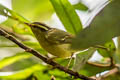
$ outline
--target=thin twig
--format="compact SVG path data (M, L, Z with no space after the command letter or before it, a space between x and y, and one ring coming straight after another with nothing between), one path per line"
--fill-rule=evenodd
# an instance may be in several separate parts
M98 77L94 76L91 78L95 78L97 80L103 80L109 76L114 74L118 72L119 72L119 71L117 67L114 68L110 70L108 70L110 71L105 74Z
M118 72L118 68L114 68L112 69L107 73L100 77L105 78L109 76Z
M0 35L10 40L16 44L21 48L25 50L25 51L30 53L42 60L46 63L56 67L58 69L65 72L66 73L67 73L75 77L75 78L79 78L85 80L95 80L95 79L87 77L83 75L79 74L78 73L66 68L55 62L51 60L49 62L47 58L43 56L38 52L33 49L26 46L20 42L15 38L7 33L3 30L0 29Z
M112 55L110 58L110 66L113 67L115 66L114 61Z
M88 61L87 64L92 65L98 67L104 68L109 67L111 67L111 64L104 64L96 63Z

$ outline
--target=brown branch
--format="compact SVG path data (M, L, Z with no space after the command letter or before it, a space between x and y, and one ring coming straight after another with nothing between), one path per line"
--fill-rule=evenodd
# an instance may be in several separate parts
M14 32L12 29L2 25L0 25L0 29L1 29L15 37L22 41L24 41L28 40L28 39Z
M118 68L114 68L112 69L107 73L100 77L105 78L109 76L118 72L119 71Z
M111 64L104 64L96 63L88 61L87 64L92 65L98 67L104 68L109 67L111 67Z
M105 74L98 77L94 76L91 78L95 78L97 80L103 80L109 76L114 74L118 72L119 72L119 71L117 67L114 68L110 70L108 70L110 71Z
M110 58L110 65L111 67L115 67L114 60L112 56Z
M51 60L47 61L49 60L47 58L43 56L38 52L33 49L26 46L17 40L12 36L7 33L3 30L0 29L0 35L10 40L16 44L21 48L25 50L25 51L30 53L42 60L46 63L51 65L60 70L65 72L66 73L67 73L75 77L75 78L79 78L85 80L95 80L95 79L87 77L78 73L66 68L55 62Z

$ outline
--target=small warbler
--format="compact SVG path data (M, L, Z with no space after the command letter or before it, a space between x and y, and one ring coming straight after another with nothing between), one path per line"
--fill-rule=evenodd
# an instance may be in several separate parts
M47 25L40 22L35 22L33 23L26 23L27 25L31 27L32 31L42 47L42 48L51 54L57 57L62 58L66 58L72 56L73 53L76 52L76 51L70 48L70 43L71 45L72 40L75 36L69 33L62 30L56 28L52 28L48 26Z

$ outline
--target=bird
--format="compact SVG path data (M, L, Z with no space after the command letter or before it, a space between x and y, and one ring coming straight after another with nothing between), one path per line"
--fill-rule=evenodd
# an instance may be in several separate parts
M43 49L47 51L49 53L58 58L67 58L72 56L74 52L75 54L76 50L71 49L70 46L71 43L73 38L76 36L74 35L73 35L67 32L60 29L54 28L51 27L43 23L39 22L35 22L31 23L25 23L29 26L30 26L33 33Z

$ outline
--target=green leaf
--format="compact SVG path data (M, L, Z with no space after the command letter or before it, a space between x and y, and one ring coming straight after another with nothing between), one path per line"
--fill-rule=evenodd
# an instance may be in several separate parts
M112 73L114 74L108 76L103 80L120 80L120 75L119 77L120 73ZM114 70L115 72L115 69Z
M53 70L51 70L47 73L54 76L55 76L56 80L74 80L68 75L70 74L67 74L64 72L57 69ZM61 77L61 75L62 75L62 76Z
M40 71L36 71L35 73L34 71L34 75L37 79L38 80L50 80L51 75L50 77L49 75L44 73Z
M0 14L5 16L5 12L4 9L5 9L3 5L2 7L0 3Z
M1 15L6 16L19 21L23 23L26 22L31 22L19 14L15 12L14 11L9 9L1 4L0 5L1 8L0 9ZM6 11L6 12L5 13L5 11ZM3 15L3 13L4 13L4 14Z
M28 53L21 53L17 54L17 55L5 58L0 61L0 69L1 69L9 65L14 63L15 62L22 59L26 59L31 57L32 55Z
M31 22L19 14L15 12L14 11L9 9L9 8L6 7L1 4L0 3L0 7L3 7L3 9L2 9L4 13L4 16L8 17L14 20L16 20L21 23L29 22L29 23ZM11 28L15 31L14 32L21 34L30 34L33 32L30 32L30 28L25 26L24 24L24 28L22 25L22 27L18 26L18 22L16 25L16 22L11 20L9 18L8 21L10 20L10 23L13 23L14 25L15 26L12 25L13 28ZM8 25L9 22L7 23ZM3 15L2 13L1 15ZM6 12L5 13L5 11L6 11ZM21 28L22 28L22 29L21 30Z
M21 24L23 25L16 24L12 24L12 28L15 33L26 35L33 35L31 30L27 25ZM18 20L18 22L19 22L19 21Z
M9 47L17 47L14 43L1 36L0 37L0 48Z
M109 41L111 41L113 37L120 36L120 21L119 23L120 17L120 10L118 10L120 7L120 1L118 0L114 0L116 1L113 1L104 8L95 18L90 25L90 26L82 30L73 41L73 43L72 47L75 48L80 49L84 49L88 48L92 46L98 45L102 45ZM115 14L112 13L114 12Z
M80 2L72 6L76 9L79 10L87 11L88 9L89 8L82 3Z
M120 35L117 39L118 45L117 44L116 54L114 55L114 59L117 64L120 64Z
M78 71L83 68L83 67L86 63L88 60L93 54L96 50L95 48L90 48L86 51L80 52L80 53L76 55L75 63L73 67L74 72L75 71Z
M76 12L75 11L74 7L67 1L69 0L50 0L59 18L68 32L75 34L82 29L82 25L80 20Z
M109 70L113 68L111 67L102 67L96 66L89 64L85 64L84 68L79 71L79 73L87 76L92 76L103 72ZM102 65L102 64L101 63L101 65ZM103 63L103 65L104 65L104 64Z
M39 64L35 64L37 65L33 65L32 67L27 68L23 70L12 72L10 73L12 74L7 75L6 73L5 75L5 71L3 75L0 75L0 78L3 79L25 79L29 77L29 76L33 74L33 72L40 70L43 70L45 68ZM1 71L1 73L2 73L2 72ZM9 72L8 71L8 73L9 73Z
M102 46L106 48L107 49L103 49L99 48L98 51L103 57L112 57L115 53L116 48L114 43L115 42L111 41L106 43Z

